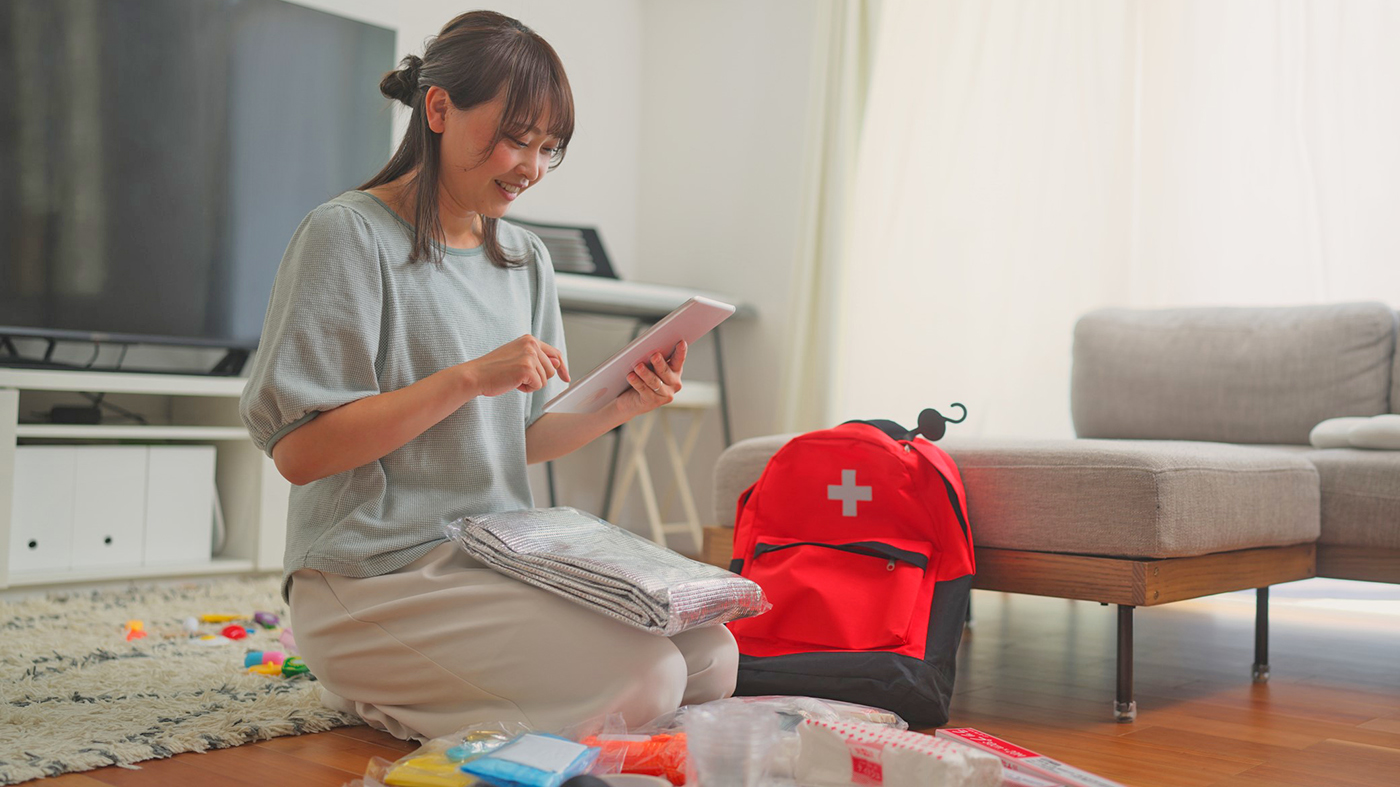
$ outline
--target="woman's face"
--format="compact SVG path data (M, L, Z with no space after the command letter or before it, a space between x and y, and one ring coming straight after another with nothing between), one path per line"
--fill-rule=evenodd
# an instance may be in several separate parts
M474 213L493 218L501 218L520 195L543 177L560 141L541 130L549 125L547 114L540 118L535 128L519 136L507 136L491 147L503 110L503 99L499 97L466 110L456 109L444 89L432 87L426 96L429 127L440 134L440 188L445 208L460 215Z

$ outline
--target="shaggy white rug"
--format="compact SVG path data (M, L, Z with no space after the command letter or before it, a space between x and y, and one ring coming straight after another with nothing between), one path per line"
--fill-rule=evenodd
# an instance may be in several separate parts
M277 642L279 630L261 630L244 640L213 647L187 636L182 621L205 614L244 614L267 610L289 623L275 577L174 586L135 586L119 591L93 591L0 603L0 785L116 764L129 767L140 761L360 723L358 719L323 708L312 677L282 678L247 673L241 665L249 650L285 650ZM148 637L127 642L122 627L129 619L143 620ZM203 632L215 633L226 624L202 624Z

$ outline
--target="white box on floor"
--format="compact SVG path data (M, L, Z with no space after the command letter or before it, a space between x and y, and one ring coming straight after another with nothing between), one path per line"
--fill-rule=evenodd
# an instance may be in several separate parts
M72 528L75 481L75 449L71 446L18 446L15 450L14 478L10 532L9 570L13 573L65 570L70 567L72 556Z
M142 563L148 453L147 446L81 446L76 449L75 495L72 528L73 534L72 569L138 566Z
M211 559L212 522L215 470L215 448L211 446L150 446L148 459L145 518L144 563L148 565L207 562Z

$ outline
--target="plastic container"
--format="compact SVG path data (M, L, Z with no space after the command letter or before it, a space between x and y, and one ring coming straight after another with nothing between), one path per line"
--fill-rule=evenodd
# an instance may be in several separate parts
M684 718L688 754L687 784L702 787L758 787L765 778L769 762L778 739L779 719L775 712L761 707L742 704L722 704L713 708L703 706L692 709Z

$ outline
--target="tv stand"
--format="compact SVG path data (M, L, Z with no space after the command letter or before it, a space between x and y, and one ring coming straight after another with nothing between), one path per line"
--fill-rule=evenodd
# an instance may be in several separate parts
M290 484L278 473L270 458L254 447L238 413L238 402L246 379L189 375L0 368L0 589L149 577L204 576L281 570ZM223 551L209 560L186 564L58 571L13 571L17 546L11 531L15 450L20 443L106 444L117 443L175 443L212 445L216 448L215 471L227 532ZM145 416L149 424L22 424L20 416L49 411L54 404L69 401L79 392L99 394Z
M170 342L154 342L135 337L104 336L96 339L0 333L0 367L91 372L112 372L145 374L184 375L201 374L214 377L238 377L252 354L249 349L186 345ZM53 356L59 341L67 341L98 345L132 346L139 344L166 345L174 347L200 347L207 350L224 350L224 355L210 370L202 372L194 369L144 369L121 366L90 366L55 360ZM15 339L44 341L45 349L41 357L25 356L14 343Z

